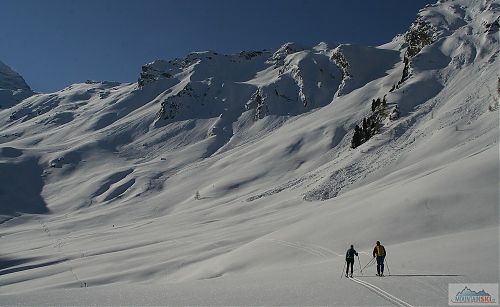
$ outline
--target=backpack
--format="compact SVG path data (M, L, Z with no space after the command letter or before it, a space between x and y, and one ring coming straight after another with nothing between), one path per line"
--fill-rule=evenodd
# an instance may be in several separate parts
M385 256L386 254L386 253L385 249L383 245L379 245L381 246L377 246L377 256Z

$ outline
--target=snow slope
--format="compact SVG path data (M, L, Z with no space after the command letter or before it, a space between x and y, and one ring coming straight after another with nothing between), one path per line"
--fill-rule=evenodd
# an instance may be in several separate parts
M55 93L34 95L0 113L0 245L0 303L28 305L121 305L207 304L234 305L384 305L395 304L365 281L412 305L447 305L447 284L451 282L498 282L498 174L498 28L499 6L495 1L448 1L423 8L408 33L380 47L322 44L309 48L290 43L278 49L223 55L212 52L198 52L170 61L159 60L144 66L137 83L92 82L73 85ZM376 239L386 245L391 278L373 278L374 267L368 267L359 282L340 279L345 250L353 243L360 252L361 265L368 263ZM386 95L388 111L398 106L401 116L395 120L383 119L379 133L355 149L350 148L354 126L371 114L371 101ZM408 38L423 28L429 30L430 44Z
M8 66L0 61L0 108L4 108L9 107L26 98L34 94L22 77Z

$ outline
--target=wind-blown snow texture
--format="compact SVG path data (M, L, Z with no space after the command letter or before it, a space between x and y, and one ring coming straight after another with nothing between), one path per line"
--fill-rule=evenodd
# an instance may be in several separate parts
M381 279L358 277L413 305L447 305L447 284L451 282L498 282L499 173L498 122L498 25L500 5L494 1L456 1L434 4L422 9L409 32L380 47L320 44L312 48L289 43L278 49L223 55L212 52L198 52L170 61L159 60L145 65L137 83L93 82L73 85L55 93L33 95L0 112L0 304L157 305L171 304L332 305L387 305L392 303L360 284L340 278L345 251L351 243L358 249L362 266L370 261L373 244L378 239L386 246L391 277ZM401 117L381 122L380 132L359 147L350 148L354 127L371 114L371 100L386 95L388 112L398 106ZM30 91L19 76L13 84L0 80L1 89ZM373 266L364 271L373 277Z

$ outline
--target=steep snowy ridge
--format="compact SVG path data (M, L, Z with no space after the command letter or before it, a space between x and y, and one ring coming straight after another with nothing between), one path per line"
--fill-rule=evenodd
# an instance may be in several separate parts
M247 110L254 110L254 118L261 119L268 115L294 115L329 104L339 84L339 70L326 54L298 48L289 42L272 54L267 51L242 52L236 55L220 55L212 52L194 53L184 59L171 62L157 61L143 67L146 72L140 75L139 84L147 84L153 80L176 79L177 85L170 88L161 96L161 109L158 114L159 120L180 120L184 119L210 117L221 114L225 117L231 117L228 126ZM177 67L183 67L180 72Z
M9 107L34 94L22 77L8 66L0 61L0 108L4 108Z
M422 9L408 32L379 47L319 44L310 49L290 42L276 49L225 55L209 51L192 53L181 59L157 61L144 65L137 83L91 82L76 84L54 93L34 95L0 112L0 245L0 295L2 304L49 304L57 302L92 304L106 296L107 290L118 294L106 302L110 304L336 305L381 305L390 303L367 291L353 297L352 286L338 279L346 247L354 242L364 265L369 261L373 242L381 239L387 248L391 272L410 278L365 280L412 305L446 305L448 282L498 282L498 240L499 124L498 103L498 26L500 7L495 1L443 1ZM352 149L353 130L374 113L373 100L385 97L386 102L379 107L377 132L357 147ZM71 292L76 301L68 301L59 287ZM147 290L135 285L148 282ZM399 116L388 116L397 108Z
M334 49L333 56L340 67L342 62L346 63L346 69L344 73L345 77L341 89L338 93L339 96L349 94L350 92L363 86L370 82L380 78L386 76L388 70L396 66L401 61L400 52L399 50L395 50L372 47L368 47L351 45L342 45ZM365 59L371 59L368 61Z
M2 62L0 62L0 88L4 89L19 90L30 90L29 86L26 83L22 77L8 66Z

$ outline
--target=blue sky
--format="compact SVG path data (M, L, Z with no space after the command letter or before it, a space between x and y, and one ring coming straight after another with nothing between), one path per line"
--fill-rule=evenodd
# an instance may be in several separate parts
M143 64L158 58L168 59L182 56L195 50L212 50L223 53L275 48L288 41L292 41L307 45L314 45L321 41L375 45L385 43L398 33L404 32L412 22L418 10L434 0L364 0L205 0L42 0L0 0L0 59L20 73L34 90L45 92L58 90L72 83L82 82L88 79L121 81L126 82L135 81Z

